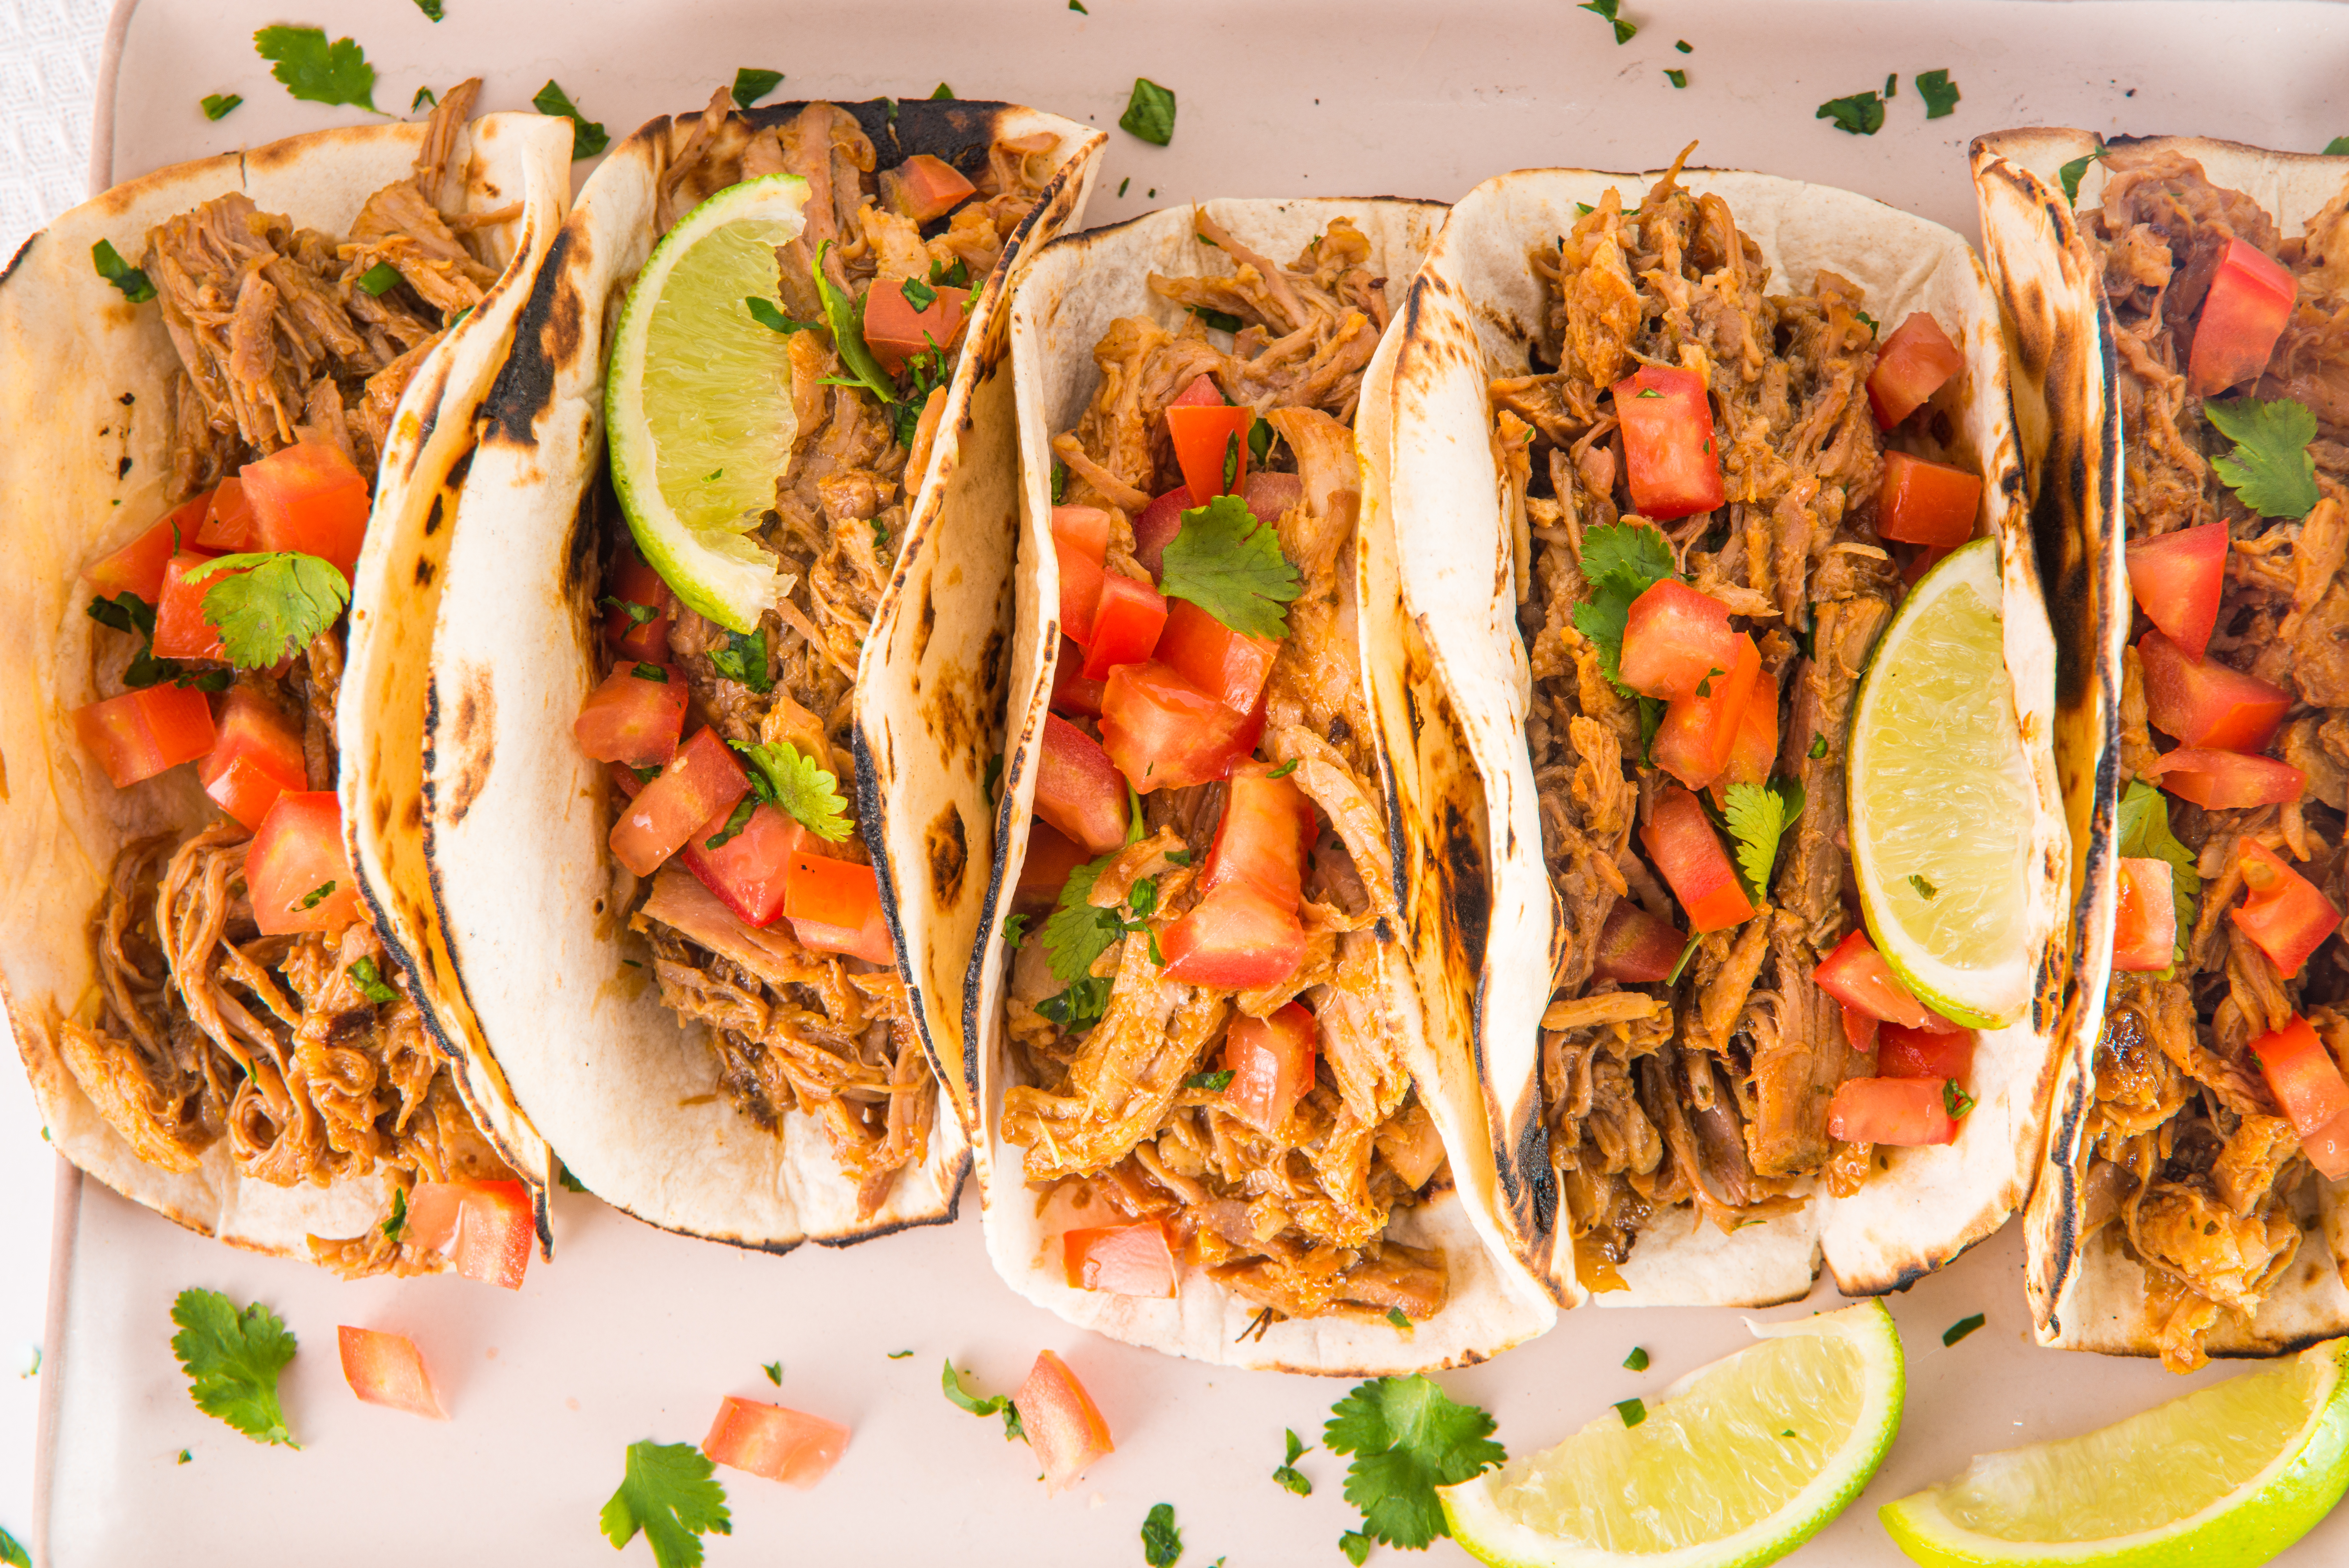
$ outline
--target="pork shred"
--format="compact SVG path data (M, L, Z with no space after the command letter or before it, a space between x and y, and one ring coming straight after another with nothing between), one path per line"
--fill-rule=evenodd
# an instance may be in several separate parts
M194 1171L219 1144L241 1175L287 1188L379 1176L402 1192L418 1181L509 1179L512 1174L481 1132L429 1037L404 975L365 916L338 933L263 936L254 923L243 875L251 838L236 822L221 819L183 838L150 837L119 852L94 935L100 992L95 1018L59 1023L60 1052L95 1108L141 1159L171 1171ZM496 215L464 216L454 146L480 86L468 80L437 107L410 176L370 195L346 241L301 228L233 191L156 225L141 259L178 356L168 490L174 500L206 490L246 463L299 440L329 442L371 475L399 392L424 352L496 276L482 227ZM280 673L244 670L234 677L301 728L309 789L335 789L334 713L344 654L339 627L322 634ZM358 1238L309 1238L315 1259L348 1275L437 1270L446 1264L371 1227ZM97 634L99 686L118 684L136 645L123 634ZM378 262L390 262L401 279L377 296L357 283ZM370 1000L352 967L369 963L393 1000Z
M2224 1324L2247 1322L2291 1265L2316 1216L2319 1183L2248 1048L2253 1038L2302 1014L2338 1060L2349 1047L2340 946L2329 942L2289 979L2225 915L2243 888L2240 846L2254 841L2290 861L2338 907L2344 906L2344 782L2349 776L2348 586L2339 581L2349 522L2349 191L2308 217L2306 234L2289 239L2253 197L2212 184L2198 162L2171 150L2113 148L2101 207L2082 214L2081 229L2101 255L2119 370L2127 536L2134 541L2223 521L2230 540L2228 576L2208 656L2282 686L2294 700L2269 752L2306 775L2302 798L2287 804L2212 810L2165 795L2170 829L2197 860L2201 898L2171 974L2116 974L2094 1065L2094 1097L2085 1135L2095 1244L2118 1248L2146 1269L2148 1329L2166 1364L2183 1372L2203 1365L2207 1336ZM2310 445L2321 500L2303 520L2253 515L2212 472L2211 459L2230 453L2185 380L2196 315L2219 259L2236 238L2278 259L2298 280L2298 301L2254 395L2296 399L2316 413L2319 435ZM2119 774L2125 790L2151 765L2158 749L2147 722L2142 670L2132 646L2126 662Z
M1495 451L1510 481L1520 620L1535 678L1527 732L1547 856L1564 934L1542 1031L1542 1099L1578 1277L1600 1290L1624 1288L1619 1271L1641 1233L1683 1205L1723 1230L1797 1209L1816 1177L1846 1186L1867 1169L1868 1150L1831 1141L1826 1116L1836 1086L1875 1067L1847 1045L1838 1007L1810 978L1819 961L1857 922L1846 898L1844 756L1857 678L1903 589L1899 568L1875 531L1882 444L1865 394L1876 345L1858 287L1822 269L1803 294L1772 294L1759 252L1719 195L1692 193L1667 173L1630 211L1611 190L1566 233L1530 253L1547 300L1530 366L1490 382ZM1593 975L1599 934L1619 900L1677 925L1681 918L1637 834L1667 777L1645 764L1640 707L1603 676L1599 647L1575 626L1574 611L1588 596L1578 562L1588 530L1633 521L1610 386L1647 364L1693 369L1707 381L1728 502L1660 526L1688 581L1726 605L1761 650L1761 700L1778 705L1781 749L1772 776L1801 782L1805 805L1780 841L1773 879L1752 920L1697 940L1676 983L1630 986Z
M1380 923L1392 914L1392 866L1355 639L1350 590L1360 484L1350 427L1363 369L1389 313L1365 235L1341 218L1284 266L1198 212L1196 232L1226 265L1204 277L1149 276L1151 293L1185 311L1174 329L1141 315L1113 321L1093 351L1102 384L1073 428L1054 442L1068 469L1066 501L1112 512L1108 570L1149 581L1133 554L1132 523L1140 505L1183 482L1165 429L1164 407L1203 375L1233 404L1253 408L1278 436L1270 463L1249 479L1250 503L1268 514L1302 584L1265 691L1264 758L1283 765L1315 809L1318 841L1306 859L1301 911L1307 953L1292 976L1257 990L1229 992L1167 978L1154 954L1161 934L1192 908L1226 797L1221 782L1156 790L1143 799L1144 837L1104 863L1090 899L1102 908L1131 903L1137 882L1154 883L1154 909L1094 965L1112 983L1104 1015L1091 1026L1066 1029L1040 1009L1061 991L1039 932L1030 932L1015 957L1007 1011L1016 1080L1004 1093L1001 1133L1020 1147L1037 1199L1078 1225L1143 1216L1161 1222L1177 1250L1270 1322L1330 1315L1422 1319L1442 1309L1451 1285L1443 1256L1391 1235L1392 1215L1423 1202L1447 1178L1440 1137L1423 1105L1382 996ZM1266 1016L1300 1000L1318 1020L1316 1079L1287 1120L1268 1133L1233 1115L1197 1075L1215 1070L1234 1019ZM1228 348L1218 346L1204 322L1210 312L1238 320Z
M946 345L942 362L905 379L895 407L854 385L826 330L796 331L789 340L797 432L771 510L754 533L791 585L752 634L736 634L679 606L669 636L697 712L730 743L788 743L840 779L851 779L856 666L904 537L960 342ZM784 919L761 931L746 926L680 868L657 876L630 922L650 943L661 999L682 1017L706 1024L725 1094L753 1125L780 1136L786 1114L802 1112L824 1130L843 1171L858 1183L860 1218L883 1206L903 1171L925 1161L938 1091L917 1038L903 980L889 967L800 946ZM773 125L731 110L722 88L703 114L676 126L660 180L658 220L664 229L718 191L768 173L794 172L811 182L804 232L777 253L776 284L785 312L801 320L823 319L811 268L821 249L828 280L854 298L880 279L941 276L959 265L980 283L1057 172L1057 140L1050 133L995 142L968 199L932 235L879 201L878 150L848 109L818 102ZM854 833L824 853L869 863L870 848Z

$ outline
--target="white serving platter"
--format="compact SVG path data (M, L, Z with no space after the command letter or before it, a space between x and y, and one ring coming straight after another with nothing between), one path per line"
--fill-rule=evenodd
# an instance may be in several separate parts
M312 1269L217 1247L70 1176L58 1193L34 1549L53 1568L225 1563L613 1563L595 1523L632 1440L698 1441L722 1394L779 1398L854 1429L840 1468L805 1494L725 1470L734 1535L709 1540L709 1562L1135 1563L1148 1507L1174 1503L1191 1564L1339 1563L1343 1465L1319 1450L1302 1462L1317 1491L1300 1501L1270 1481L1287 1427L1313 1442L1342 1382L1213 1370L1089 1337L1014 1297L988 1270L975 1218L850 1250L761 1256L662 1235L579 1195L555 1194L556 1255L516 1295L449 1278L343 1284ZM926 95L938 81L1112 126L1137 73L1174 88L1182 104L1173 146L1161 150L1113 131L1092 222L1206 195L1459 194L1486 174L1526 165L1650 168L1700 138L1699 160L1845 185L1974 233L1963 147L1976 133L2029 122L2201 133L2311 150L2349 128L2334 90L2349 65L2349 10L2304 4L1757 4L1731 0L1623 0L1640 36L1618 48L1603 22L1561 0L1453 4L1104 0L819 5L450 0L438 26L404 0L282 9L283 0L126 0L116 12L96 119L93 184L359 116L289 99L249 48L254 27L290 19L358 37L387 108L478 71L488 108L521 108L550 76L617 139L654 113L697 106L740 65L786 71L778 97ZM1899 1563L1873 1509L1989 1449L2084 1430L2228 1375L2043 1351L2031 1345L2013 1227L1891 1304L1911 1354L1905 1429L1870 1490L1795 1560L1811 1565ZM1511 1451L1528 1451L1747 1341L1737 1313L1576 1311L1544 1339L1443 1381L1495 1413ZM191 1284L271 1303L303 1341L284 1387L301 1451L262 1449L194 1409L169 1348L171 1299ZM1093 1391L1120 1444L1071 1494L1047 1501L1027 1453L940 1398L937 1366L949 1356L988 1390L1010 1388L1040 1347L1061 1350ZM339 1323L411 1333L454 1417L433 1424L357 1404L343 1385L333 1342ZM1815 105L1902 77L1881 134L1855 139L1813 118ZM2277 1562L2302 1567L2349 1559L2349 1515L2337 1514ZM1945 67L1965 95L1955 115L1928 123L1910 77ZM243 107L211 124L195 105L209 92L242 92ZM1948 1349L1941 1331L1977 1311L1988 1326ZM1827 1288L1770 1317L1837 1305ZM1642 1374L1619 1365L1635 1344L1654 1358Z

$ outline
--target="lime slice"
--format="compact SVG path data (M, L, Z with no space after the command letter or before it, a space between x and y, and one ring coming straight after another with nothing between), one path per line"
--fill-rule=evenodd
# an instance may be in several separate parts
M2021 1017L2030 1000L2044 933L2037 926L2032 825L2041 811L2034 775L2018 726L2013 690L2005 660L1998 543L1987 538L1958 548L1919 581L1879 638L1854 704L1847 769L1849 838L1867 925L1878 948L1910 991L1939 1013L1976 1027L1998 1027Z
M2349 1383L2343 1375L2349 1342L2337 1339L2077 1438L1978 1457L1957 1479L1881 1507L1879 1516L1897 1544L1915 1562L1930 1564L2095 1564L2109 1568L2146 1568L2189 1562L2199 1568L2261 1564L2307 1532L2332 1509L2349 1483Z
M774 503L774 483L787 465L795 429L787 336L753 317L746 302L755 298L779 309L775 249L801 233L807 182L797 175L777 174L727 188L697 207L662 239L630 288L614 337L605 392L605 415L614 485L640 551L681 600L697 612L738 632L750 632L787 586L772 558L748 534Z
M1719 1568L1770 1563L1793 1550L1841 1511L1871 1478L1898 1429L1905 1386L1905 1362L1893 1320L1879 1302L1870 1301L1832 1313L1753 1327L1763 1342L1682 1378L1633 1427L1612 1409L1559 1445L1439 1492L1454 1536L1480 1561L1510 1568Z

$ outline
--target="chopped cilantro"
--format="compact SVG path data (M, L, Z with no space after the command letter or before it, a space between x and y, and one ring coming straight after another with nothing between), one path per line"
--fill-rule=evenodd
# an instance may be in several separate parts
M1679 580L1671 546L1655 527L1642 523L1601 524L1585 531L1580 567L1590 595L1573 608L1576 628L1597 646L1602 674L1628 695L1619 679L1619 660L1622 636L1630 603L1658 581Z
M599 607L609 607L618 611L634 625L642 625L655 619L661 612L656 607L622 599L615 595L605 595L598 601Z
M1149 1510L1140 1532L1146 1568L1173 1568L1182 1554L1182 1535L1175 1524L1173 1504L1161 1501Z
M941 81L928 97L933 100L954 100L957 96L949 85Z
M2169 827L2167 796L2143 779L2133 780L2119 800L2116 822L2119 853L2122 857L2162 859L2171 866L2178 943L2174 958L2183 960L2185 939L2193 928L2200 885L2196 856L2175 837Z
M1061 1031L1073 1033L1092 1026L1104 1016L1111 991L1110 978L1096 978L1088 977L1069 985L1066 989L1039 1003L1036 1011Z
M1953 1119L1961 1118L1973 1109L1976 1101L1959 1088L1955 1080L1946 1078L1943 1082L1943 1096L1945 1111Z
M911 1348L887 1353L887 1359L902 1359L911 1357L915 1353Z
M1344 1496L1363 1512L1362 1536L1393 1545L1418 1549L1450 1532L1433 1489L1464 1481L1506 1460L1505 1449L1490 1439L1495 1423L1484 1408L1454 1402L1427 1376L1380 1377L1359 1385L1336 1403L1324 1430L1324 1445L1333 1452L1351 1455Z
M349 583L336 564L306 553L284 552L233 553L214 558L187 573L183 580L191 584L220 576L202 600L202 618L220 632L225 659L240 668L262 668L288 657L333 626L350 597Z
M2058 179L2068 202L2076 204L2079 185L2090 165L2106 156L2106 150L2101 147L2064 164L2058 169Z
M853 828L835 776L786 741L756 744L729 743L749 762L748 773L754 796L761 802L778 807L819 838L833 844L846 841Z
M347 966L347 973L364 996L375 1005L390 1005L399 1000L399 993L386 982L375 959L370 956L360 956Z
M666 668L657 663L637 662L632 665L631 674L636 678L655 684L668 684L669 677Z
M379 1228L388 1239L397 1243L402 1238L407 1222L407 1204L405 1190L395 1187L393 1192L391 1213Z
M787 335L817 325L788 316L771 302L757 296L748 296L745 300L746 308L754 320L774 331Z
M1186 1088L1219 1094L1227 1088L1236 1075L1234 1069L1226 1068L1193 1074L1186 1078L1185 1084Z
M378 113L371 99L376 73L359 45L348 36L329 43L323 29L277 25L260 29L253 36L257 55L273 62L272 74L296 99L333 105L351 105Z
M390 263L378 262L357 279L357 286L372 296L378 297L401 282L401 273Z
M1069 9L1083 15L1089 15L1087 8L1080 0L1069 0Z
M191 1398L198 1408L260 1443L298 1448L286 1425L277 1391L279 1376L296 1353L296 1338L267 1306L256 1302L240 1311L226 1295L210 1289L191 1288L179 1293L170 1316L180 1331L171 1340L172 1352L190 1378Z
M1886 108L1878 94L1873 90L1828 100L1817 107L1814 119L1830 119L1840 129L1849 134L1872 136L1883 127Z
M1935 69L1916 74L1913 79L1920 94L1927 104L1927 119L1944 118L1953 113L1961 98L1959 87L1950 80L1948 69Z
M762 632L755 630L749 633L728 632L728 645L712 651L709 655L712 666L719 676L740 683L761 695L771 692L773 682L768 669L768 648Z
M298 907L303 910L311 910L335 892L338 884L336 880L330 879L303 896L298 902Z
M191 1462L192 1457L191 1450L183 1448L180 1452L176 1463L184 1465ZM26 1563L26 1568L29 1568L29 1563Z
M1238 431L1228 432L1223 462L1222 483L1226 493L1236 490L1238 484L1240 438Z
M573 155L574 160L595 156L604 151L610 141L602 123L587 120L556 82L551 77L532 99L533 106L543 114L569 119L574 127Z
M950 267L945 266L934 258L930 263L929 281L932 284L943 284L947 286L967 288L971 287L971 279L968 263L965 259L957 257Z
M1243 327L1244 324L1238 316L1205 306L1193 306L1189 309L1209 328L1237 335Z
M1984 1326L1986 1321L1985 1315L1977 1313L1958 1321L1943 1333L1942 1341L1945 1346L1953 1346Z
M714 1462L690 1443L658 1444L647 1439L628 1445L623 1482L599 1512L602 1532L616 1549L624 1547L641 1531L652 1550L657 1568L697 1568L703 1561L702 1533L731 1534L731 1522L722 1485L714 1478Z
M1279 638L1287 634L1286 605L1302 591L1298 571L1282 554L1276 531L1261 523L1238 496L1226 494L1181 514L1177 534L1164 547L1160 593L1193 602L1229 629L1247 636Z
M739 835L747 825L760 802L757 794L745 795L737 804L719 831L705 840L705 849L711 851L718 850Z
M1410 1318L1400 1307L1390 1307L1385 1315L1386 1320L1398 1330L1408 1331L1413 1327Z
M1361 1532L1350 1531L1341 1534L1338 1543L1340 1550L1354 1568L1361 1568L1365 1562L1371 1544L1371 1539Z
M784 72L755 67L739 67L730 94L739 108L749 109L761 98L773 90L784 78Z
M411 113L428 107L437 107L437 96L429 86L419 87L411 102Z
M2316 434L2315 414L2291 397L2264 402L2247 396L2227 401L2205 401L2203 410L2212 426L2235 445L2231 456L2213 458L2211 468L2246 508L2264 517L2302 519L2319 501L2313 459L2306 449Z
M129 304L144 304L156 296L155 287L143 270L129 266L108 240L101 239L93 244L91 251L94 269L99 276L121 292Z
M1002 775L1004 758L1003 753L999 751L990 755L985 767L982 782L982 792L991 800Z
M2349 137L2335 137L2330 140L2323 151L2324 156L2339 156L2349 153Z
M1872 337L1878 335L1879 329L1878 322L1865 311L1855 311L1855 317L1867 325Z
M1275 436L1272 427L1265 420L1257 418L1251 425L1248 436L1248 445L1252 461L1261 468L1268 460Z
M920 280L907 276L900 284L901 294L907 304L917 313L928 310L938 297L936 290Z
M0 1529L0 1564L11 1568L31 1568L29 1554L22 1545L4 1529ZM180 1463L188 1462L189 1454L183 1449Z
M442 0L415 0L415 4L427 18L436 23L444 19Z
M1014 914L1007 918L1002 928L1002 939L1007 944L1016 948L1024 941L1026 925L1030 917L1025 913Z
M763 1364L761 1369L773 1386L780 1387L782 1380L782 1373L781 1363L778 1362Z
M566 1191L585 1195L589 1190L564 1166L560 1166L557 1171L558 1183ZM633 964L636 961L624 959L623 963Z
M1921 897L1929 901L1938 898L1938 887L1920 874L1911 873L1906 880L1910 887Z
M1131 176L1122 178L1117 195L1121 198L1124 197L1131 183Z
M1027 1440L1018 1411L1009 1396L1002 1395L982 1398L967 1391L949 1360L943 1366L941 1380L942 1390L949 1400L970 1414L983 1418L1000 1415L1004 1421L1006 1440Z
M1809 758L1814 760L1823 758L1827 751L1827 742L1824 734L1815 736L1814 740L1806 754Z
M1144 77L1136 77L1128 105L1118 122L1120 128L1143 140L1164 148L1171 142L1176 118L1176 97L1174 91Z
M1651 1364L1651 1355L1642 1347L1635 1346L1621 1364L1626 1368L1636 1372L1647 1370Z
M883 374L864 335L864 303L843 293L824 273L823 264L832 241L823 241L811 265L812 275L840 359L854 374L854 379L841 384L858 386L872 393L885 407L896 402L893 382Z
M1618 1402L1614 1406L1625 1429L1633 1428L1642 1423L1647 1414L1643 1400L1634 1398Z
M1676 40L1674 47L1677 51L1684 55L1692 53L1692 46L1685 40Z
M1310 1449L1292 1429L1285 1432L1286 1456L1282 1464L1272 1472L1272 1479L1286 1490L1298 1496L1309 1496L1313 1491L1311 1481L1294 1468L1299 1459Z
M1638 26L1619 15L1620 0L1586 0L1576 7L1592 13L1608 21L1611 26L1618 46L1627 44L1638 33Z
M1684 69L1668 68L1663 73L1675 88L1685 88L1687 82L1687 75Z
M1889 100L1897 96L1898 74L1888 74L1882 92L1884 98Z
M235 94L213 94L203 97L200 101L202 110L208 120L216 122L243 103L242 96Z

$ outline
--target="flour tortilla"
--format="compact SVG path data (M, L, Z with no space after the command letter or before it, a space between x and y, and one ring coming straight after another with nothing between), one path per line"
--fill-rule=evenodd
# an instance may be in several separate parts
M1547 1329L1555 1305L1512 1256L1492 1212L1493 1171L1465 1029L1453 1026L1466 1011L1474 967L1442 948L1442 834L1481 809L1481 797L1428 707L1426 733L1416 739L1402 694L1413 676L1399 622L1392 553L1368 449L1375 435L1360 427L1366 482L1353 578L1363 671L1379 724L1380 782L1400 838L1398 880L1407 931L1382 944L1389 1016L1402 1033L1420 1096L1444 1138L1454 1184L1423 1206L1397 1212L1389 1233L1408 1244L1440 1250L1451 1272L1450 1301L1439 1315L1407 1330L1343 1318L1286 1321L1249 1333L1259 1310L1190 1268L1172 1301L1071 1289L1023 1173L1024 1150L999 1138L1000 1099L1015 1071L1003 1019L1009 947L999 939L1028 841L1039 749L1059 642L1057 568L1049 531L1051 434L1071 428L1099 382L1092 350L1114 318L1143 314L1172 327L1184 313L1147 290L1147 274L1194 275L1223 270L1195 240L1187 206L1058 242L1038 256L1012 301L1011 355L1019 397L1023 527L1003 797L994 830L999 847L963 1036L976 1047L963 1063L981 1112L978 1150L988 1249L999 1273L1019 1293L1073 1324L1140 1346L1218 1364L1354 1377L1473 1364ZM1285 261L1341 215L1363 231L1396 301L1444 218L1440 204L1392 199L1209 201L1204 211L1257 252Z
M2117 704L2132 607L2125 566L2124 449L2119 390L2100 266L2058 184L2061 167L2102 145L2092 132L2036 127L1977 138L1971 153L1989 266L2004 309L2016 371L2016 405L2037 528L2070 668L2080 677L2060 694L2055 744L2075 837L2086 823L2072 988L2044 1171L2026 1214L2027 1287L2039 1342L2059 1347L2145 1356L2158 1354L2146 1319L2145 1270L2116 1246L2114 1227L2084 1236L2085 1125L2094 1089L2093 1053L2103 1030L2117 898ZM2316 1178L2294 1204L2303 1240L2289 1270L2250 1321L2224 1313L2205 1343L2211 1356L2274 1356L2349 1331L2349 1295L2342 1271L2349 1253L2349 1209L2339 1185ZM2349 181L2349 158L2277 152L2204 138L2114 139L2112 143L2172 149L2200 162L2213 182L2253 196L2290 237ZM2078 183L2078 206L2097 208L2107 175L2092 161Z
M1516 620L1514 546L1491 445L1488 378L1524 371L1545 305L1527 252L1563 234L1610 187L1635 206L1659 175L1546 169L1487 180L1456 206L1412 292L1402 337L1376 396L1392 400L1389 475L1404 605L1450 697L1484 788L1486 825L1454 903L1463 940L1479 963L1474 1026L1498 1184L1496 1209L1515 1249L1566 1304L1764 1305L1806 1295L1823 1263L1847 1295L1898 1290L1990 1234L2026 1200L2040 1154L2066 955L2060 934L2068 903L2068 850L2048 736L2054 703L2054 651L2032 552L1994 302L1971 250L1950 231L1848 192L1745 171L1684 170L1682 184L1725 198L1740 229L1761 247L1775 290L1807 289L1822 267L1855 281L1888 333L1914 310L1929 310L1963 349L1966 368L1932 400L1952 425L1957 460L1978 463L1986 480L1977 531L2001 540L2006 653L2023 735L2034 738L2042 810L2026 828L2036 848L2035 929L2048 933L2031 1007L2015 1026L1981 1033L1971 1087L1978 1102L1949 1147L1878 1150L1879 1166L1857 1196L1837 1200L1819 1187L1800 1212L1724 1233L1682 1212L1642 1233L1620 1273L1628 1289L1596 1293L1578 1274L1541 1120L1539 1017L1548 1003L1556 916L1525 732L1532 677Z
M11 439L0 447L0 535L11 563L0 655L18 676L0 691L0 864L13 894L0 910L0 992L53 1144L82 1171L186 1227L254 1251L307 1259L306 1236L357 1236L382 1217L383 1181L376 1175L285 1189L241 1175L222 1138L191 1173L175 1174L145 1163L97 1112L58 1053L58 1023L96 1020L99 1001L91 935L118 851L140 837L189 833L218 815L186 768L119 792L74 736L71 710L101 696L92 679L95 633L81 571L162 514L171 432L170 383L180 364L156 304L132 305L91 269L91 245L103 238L135 263L152 225L233 191L306 228L344 234L371 193L409 175L426 129L419 121L324 131L177 166L119 185L67 212L21 248L0 284L0 402ZM388 552L398 521L441 487L458 453L440 433L466 431L567 194L568 125L533 114L496 114L473 120L460 136L450 169L464 170L466 209L481 213L520 201L520 215L488 230L504 267L488 295L422 362L401 399L383 453L352 621L377 616L393 587L366 569ZM346 791L371 707L347 679L339 714ZM458 1087L479 1122L491 1129L490 1088L452 1063Z
M808 1239L840 1244L951 1218L970 1157L954 1102L939 1106L926 1161L903 1174L879 1212L859 1219L855 1193L815 1120L789 1113L779 1135L760 1130L724 1094L701 1024L687 1026L657 999L643 941L625 931L632 882L607 856L604 770L572 744L569 726L598 676L597 562L619 515L597 516L605 343L628 286L654 247L657 179L697 114L655 119L615 148L584 189L538 279L487 410L450 552L423 712L421 801L424 881L407 892L429 912L479 1029L475 1061L508 1087L517 1108L587 1190L643 1221L679 1233L781 1253ZM1030 249L1074 220L1090 191L1104 136L1084 126L1013 105L907 99L850 104L888 167L923 150L958 163L996 139L1047 129L1060 137L1060 173L988 281L952 382L929 469L921 477L908 534L858 673L858 819L876 860L883 902L926 1046L958 1037L960 995L990 854L984 785L1009 630L1009 572L1016 518L1009 381L1000 336L1009 273ZM748 111L753 127L787 121L805 106L788 102Z

